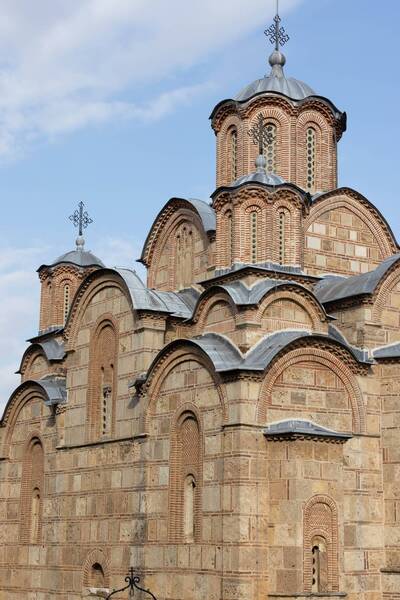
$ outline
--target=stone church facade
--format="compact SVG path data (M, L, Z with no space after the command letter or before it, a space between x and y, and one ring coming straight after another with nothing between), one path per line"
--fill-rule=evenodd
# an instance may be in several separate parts
M109 269L77 239L77 249L38 269L41 287L40 330L23 355L20 367L21 383L9 400L0 424L0 598L8 600L101 597L120 586L131 565L159 600L263 600L275 598L347 598L351 600L400 600L400 592L400 274L400 249L386 220L371 202L353 189L337 187L337 146L346 128L346 115L302 82L284 76L285 59L279 48L270 56L271 74L243 89L236 98L221 101L210 115L216 137L217 188L211 202L173 197L158 214L144 244L141 261L148 269L147 287L132 269ZM265 138L261 157L249 134L259 122Z

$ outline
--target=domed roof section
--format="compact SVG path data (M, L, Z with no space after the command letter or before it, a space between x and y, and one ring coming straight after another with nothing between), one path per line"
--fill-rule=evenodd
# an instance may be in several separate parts
M48 267L52 268L61 264L71 264L81 268L98 267L104 268L105 266L103 262L96 256L92 252L85 250L83 237L79 236L76 241L76 249L68 252L60 256L53 262L49 264L45 264L38 268L39 272L43 268Z
M57 258L50 266L55 266L59 264L66 263L72 264L81 267L89 267L94 266L105 267L104 263L90 251L82 250L77 250L68 252Z
M285 180L280 176L273 173L269 173L264 170L262 171L257 171L241 177L232 183L229 187L237 187L242 185L246 183L259 183L271 186L275 186L280 185L285 183Z
M286 78L283 70L286 60L282 52L276 50L270 55L269 62L272 68L270 75L257 80L244 87L235 98L236 101L243 102L248 100L257 94L269 92L275 92L286 96L294 100L302 100L310 96L316 96L315 91L307 84L299 80L292 78Z

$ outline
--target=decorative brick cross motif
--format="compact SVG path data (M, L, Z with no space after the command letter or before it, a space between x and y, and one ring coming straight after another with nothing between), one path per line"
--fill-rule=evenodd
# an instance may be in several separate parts
M281 20L279 13L279 0L277 0L276 16L274 18L274 23L270 27L266 29L264 33L269 39L272 44L275 44L276 51L279 51L280 46L284 46L288 42L290 38L286 33L284 28L280 26Z
M264 155L264 149L273 143L274 139L274 135L268 128L267 121L265 117L260 113L257 118L256 123L248 132L249 135L252 139L254 144L259 146L259 155Z
M74 226L79 228L79 236L82 236L83 230L87 228L93 221L89 216L88 212L84 210L84 203L81 201L78 205L78 209L68 218L73 222Z

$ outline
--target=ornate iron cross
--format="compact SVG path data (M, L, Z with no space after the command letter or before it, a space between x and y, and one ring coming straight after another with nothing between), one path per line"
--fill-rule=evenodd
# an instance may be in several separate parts
M107 596L107 600L116 594L129 590L129 598L133 598L135 594L135 590L149 595L153 600L157 600L155 596L150 591L143 588L139 587L140 577L134 575L134 570L131 566L130 570L130 574L125 578L126 586L119 590L116 590Z
M256 124L247 132L252 139L254 144L259 146L259 155L264 155L264 149L274 142L274 136L272 132L268 130L268 127L266 123L266 118L260 113L257 118Z
M85 204L81 201L78 205L78 209L68 218L73 222L74 226L79 228L79 236L82 236L83 230L87 228L93 221L89 216L88 212L84 210Z
M269 39L272 44L275 44L276 51L279 51L280 46L284 46L288 42L290 38L286 33L284 28L280 26L281 20L279 13L279 0L277 0L277 7L276 14L274 18L274 23L270 27L266 29L264 33Z

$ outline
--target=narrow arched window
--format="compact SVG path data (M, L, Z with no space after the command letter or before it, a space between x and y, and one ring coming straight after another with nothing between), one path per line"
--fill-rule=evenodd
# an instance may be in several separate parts
M201 487L202 451L199 426L196 416L190 412L186 412L180 417L173 435L172 442L170 474L169 509L169 536L171 541L191 543L201 541Z
M187 224L186 224L179 228L176 238L175 259L175 270L176 268L175 278L176 288L179 289L190 287L193 283L194 277L194 236L192 228Z
M21 541L26 543L37 544L41 542L42 520L43 492L44 488L44 454L42 445L39 439L33 438L28 445L25 453L21 484L21 526L20 531Z
M63 294L63 315L64 325L66 322L68 317L70 306L70 286L68 283L64 285Z
M233 245L234 241L233 226L233 217L232 213L229 209L225 215L225 222L224 224L226 228L226 266L231 266L234 258L234 250Z
M278 225L279 229L279 263L284 265L285 261L285 234L286 216L284 211L283 211L279 213L279 221Z
M32 498L31 521L31 542L36 544L39 540L39 534L41 506L41 493L39 488L35 487L33 491Z
M238 135L236 129L232 129L230 135L230 160L231 180L234 181L237 179L238 175Z
M184 484L184 537L186 542L194 542L195 526L195 496L196 484L195 477L191 474L186 477Z
M90 380L88 409L88 423L89 427L88 434L89 438L93 440L103 436L108 437L112 435L113 431L114 416L116 397L116 378L115 367L117 359L117 335L113 324L106 320L94 333L91 340L90 361Z
M306 134L307 160L307 190L312 191L315 189L315 179L316 167L315 163L316 159L316 132L314 128L310 127L307 130Z
M91 568L89 575L89 583L90 587L97 589L105 589L105 576L103 568L99 563L94 563Z
M251 254L251 262L256 264L258 257L258 215L257 211L251 211L250 214L250 232Z
M277 129L276 125L272 123L268 123L267 126L268 140L268 144L266 144L264 152L267 164L267 172L272 173L276 173L277 168L276 159L276 147L277 133Z
M309 593L318 593L335 592L339 590L338 538L338 524L337 509L333 500L325 496L315 496L308 501L304 510L303 530L304 540L304 583L305 591Z
M329 589L327 555L327 546L326 541L321 537L316 537L312 543L312 592L315 593L327 592Z

